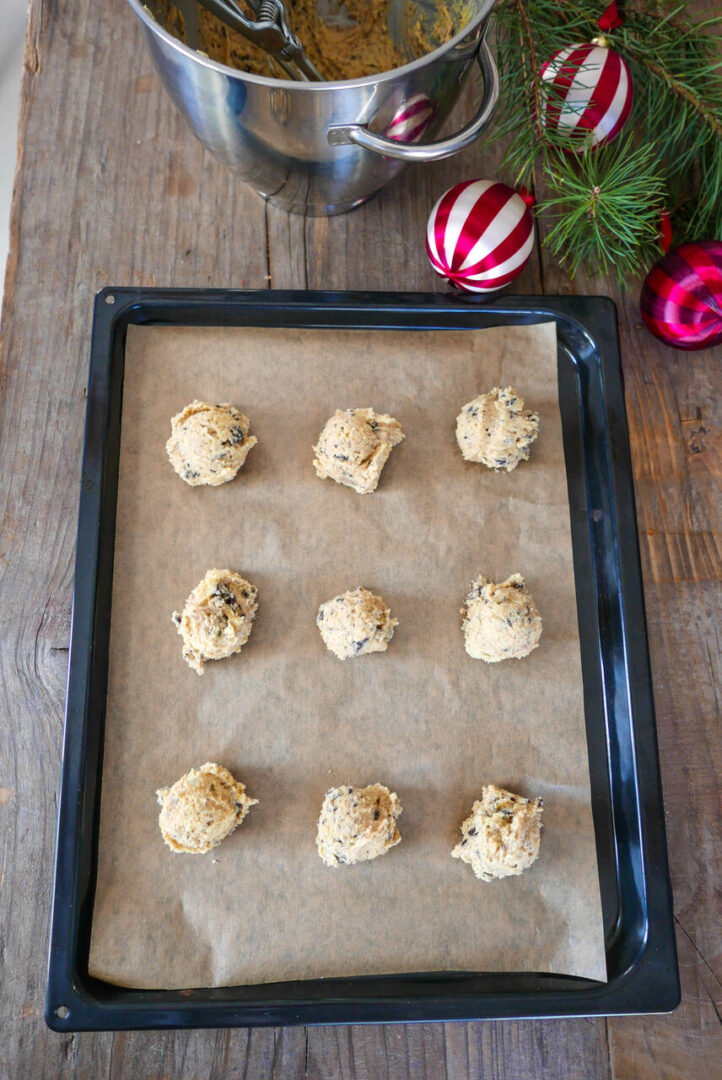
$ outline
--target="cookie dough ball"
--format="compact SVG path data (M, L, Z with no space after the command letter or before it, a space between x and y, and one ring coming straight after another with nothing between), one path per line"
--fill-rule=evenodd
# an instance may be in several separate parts
M468 461L479 462L498 471L511 471L523 460L528 460L531 445L537 437L539 429L539 416L527 409L522 399L512 387L501 389L497 387L464 405L457 419L456 438L463 457Z
M532 801L493 785L483 787L481 799L473 804L472 813L461 825L462 840L452 851L452 856L469 864L478 878L487 881L520 874L534 863L539 854L540 844L541 816L543 805L541 797Z
M318 477L332 479L338 483L351 487L360 494L373 492L377 487L382 469L393 447L405 437L398 421L387 415L377 415L371 408L357 409L338 410L328 421L320 434L318 442L313 448L315 455L313 463Z
M236 781L228 769L213 763L206 763L198 770L192 769L169 788L161 788L156 792L158 802L162 807L159 817L159 824L164 841L173 851L191 854L203 854L217 846L242 822L251 806L259 800L248 798L243 783Z
M171 419L172 434L166 445L167 454L174 469L185 482L192 486L206 485L217 486L233 479L243 465L250 450L258 440L249 434L250 423L247 417L229 403L213 405L196 400Z
M402 811L398 796L379 783L363 788L344 786L330 789L326 794L319 819L316 843L319 854L324 863L329 866L351 865L375 858L402 841L396 823Z
M391 617L390 610L381 597L375 595L362 586L339 595L320 606L316 620L322 638L327 648L342 660L370 653L386 651L399 620Z
M205 661L222 659L239 652L250 636L258 605L256 588L236 572L226 569L210 569L186 600L182 613L173 612L172 619L183 639L183 659L201 676Z
M542 631L542 620L532 596L527 589L522 575L514 574L502 583L496 584L481 576L473 582L461 611L466 651L471 657L491 663L513 658L524 658L538 646Z

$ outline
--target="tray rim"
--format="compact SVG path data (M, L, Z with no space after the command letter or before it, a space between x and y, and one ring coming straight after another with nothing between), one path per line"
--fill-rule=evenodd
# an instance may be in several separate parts
M509 296L485 303L443 294L105 287L95 297L75 571L60 798L59 802L45 1020L56 1031L418 1021L429 1020L561 1017L669 1012L679 1004L680 996L659 767L632 476L615 305L608 297ZM161 324L278 326L275 317L303 312L306 326L344 326L338 316L361 317L368 329L392 328L413 315L467 319L469 328L553 320L597 351L610 456L611 505L616 516L615 537L623 527L625 543L616 547L626 680L635 771L642 879L638 882L646 901L646 932L634 959L607 983L545 973L524 975L525 990L510 991L501 985L516 973L428 973L324 980L325 1000L298 997L304 982L186 990L133 990L109 985L79 971L76 962L80 919L79 860L97 840L84 798L89 765L102 770L102 746L94 763L83 754L87 742L91 656L73 659L88 642L83 628L94 611L102 526L100 511L111 393L109 385L98 386L98 372L112 378L112 351L124 347L127 325ZM500 984L497 992L464 993L452 984L473 983L475 977ZM414 985L399 993L365 993L380 981ZM158 317L170 306L181 304L185 312L183 320ZM258 308L265 318L239 321L240 313ZM258 990L256 1001L238 1001L238 990ZM443 983L444 992L418 993L423 985ZM101 436L102 462L88 452ZM106 412L97 409L99 391L106 391ZM81 824L89 825L90 841L81 839ZM61 841L70 834L74 842L71 853ZM414 330L445 329L436 325L402 328ZM285 986L287 996L265 993ZM198 318L216 308L213 319ZM68 719L82 712L82 724Z

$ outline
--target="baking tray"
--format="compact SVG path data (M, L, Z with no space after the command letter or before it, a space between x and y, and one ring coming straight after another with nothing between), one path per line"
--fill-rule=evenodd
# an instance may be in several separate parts
M614 303L599 297L508 297L489 303L431 294L189 290L107 288L95 300L80 503L45 1019L57 1031L583 1016L671 1011L680 997L630 459ZM88 963L96 872L122 402L125 342L128 325L249 326L416 330L472 329L550 321L557 322L560 402L567 472L593 809L606 946L608 983L546 973L500 972L446 972L321 979L246 986L133 991L90 977Z

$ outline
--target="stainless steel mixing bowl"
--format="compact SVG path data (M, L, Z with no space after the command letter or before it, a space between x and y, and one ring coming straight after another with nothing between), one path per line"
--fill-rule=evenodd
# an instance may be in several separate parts
M243 72L217 63L176 39L155 20L141 0L127 0L141 24L148 49L163 84L201 142L225 165L272 203L292 213L326 215L344 212L362 203L400 173L405 163L431 161L452 155L470 143L490 121L498 95L498 75L484 35L494 0L472 0L473 15L459 34L430 53L399 68L373 76L338 82L293 82ZM449 115L476 61L482 73L481 97L474 118L452 136L439 140L432 139ZM176 0L176 5L187 10L186 26L193 26L194 0ZM395 12L402 10L406 0L395 0Z

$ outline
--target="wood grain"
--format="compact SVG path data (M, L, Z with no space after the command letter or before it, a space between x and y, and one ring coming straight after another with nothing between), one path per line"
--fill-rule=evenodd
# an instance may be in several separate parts
M331 219L289 217L264 203L225 172L194 140L159 86L131 15L119 0L31 0L22 92L19 154L0 344L0 836L3 848L0 905L0 1078L179 1080L338 1078L412 1080L470 1077L645 1080L655 1077L705 1080L719 1074L721 969L715 856L720 844L719 679L719 422L719 351L688 356L663 349L639 325L636 291L618 301L683 986L683 1005L673 1017L305 1029L55 1035L42 1023L48 919L92 293L105 284L408 289L441 290L424 256L423 232L427 214L441 190L466 176L495 174L497 155L480 162L476 149L431 167L416 167L356 213ZM608 282L567 281L539 251L517 283L517 292L609 292Z
M556 1080L561 1077L608 1077L608 1052L604 1022L588 1020L566 1020L541 1022L455 1023L309 1029L307 1071L308 1080L336 1080L340 1077L352 1077L357 1080L456 1080L492 1077L502 1080Z

